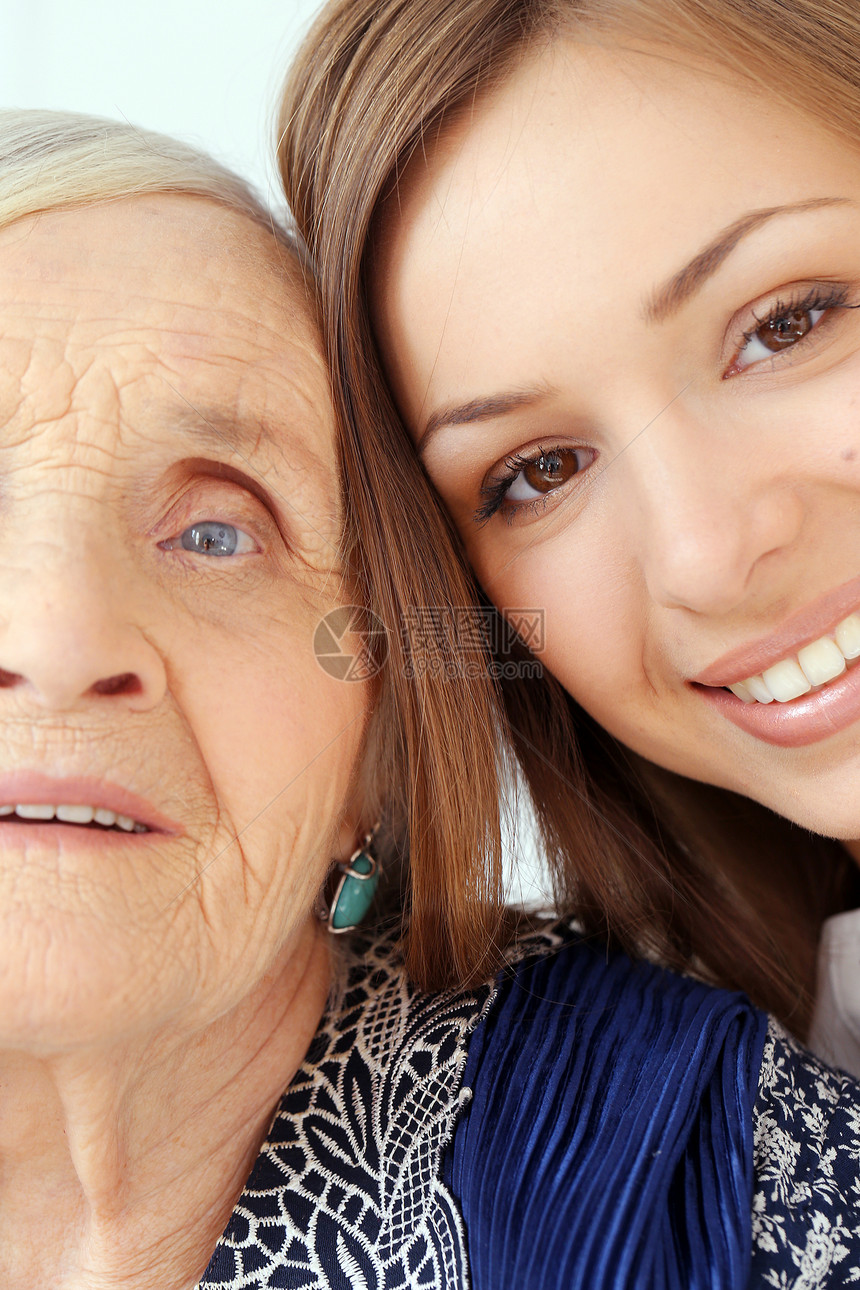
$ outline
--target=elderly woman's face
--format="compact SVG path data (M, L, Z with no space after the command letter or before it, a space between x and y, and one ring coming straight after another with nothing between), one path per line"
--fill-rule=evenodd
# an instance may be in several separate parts
M367 698L363 684L341 684L318 667L312 646L315 624L346 597L336 566L339 524L332 424L326 376L295 268L264 230L204 199L156 197L25 220L0 234L0 1044L43 1039L46 1049L164 1024L198 1026L230 1007L286 953L304 954L317 934L311 908L328 864L357 822L348 814Z
M749 794L805 826L846 837L860 837L860 416L860 167L856 153L766 93L755 94L711 69L686 70L681 55L560 42L521 67L507 85L453 126L428 164L416 158L380 242L378 323L395 392L431 476L447 502L484 586L499 606L546 608L545 663L598 721L637 752L677 771Z

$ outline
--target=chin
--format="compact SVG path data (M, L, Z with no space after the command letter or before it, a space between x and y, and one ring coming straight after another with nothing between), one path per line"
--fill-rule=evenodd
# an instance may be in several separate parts
M853 782L846 784L842 778L837 785L830 784L826 776L816 780L809 779L794 790L771 795L765 793L755 795L755 799L801 828L820 835L842 841L860 840L860 784L857 777L852 777Z
M144 954L134 955L114 937L94 934L91 924L53 917L14 919L6 915L0 923L0 1050L17 1049L35 1056L48 1057L126 1040L139 1027L142 1002L151 1010L157 1007L164 983L155 971L147 971ZM150 990L141 990L141 982L149 977Z
M860 741L856 728L849 742L843 733L836 744L825 742L799 749L779 748L743 740L743 746L735 748L731 759L722 750L719 756L696 756L697 748L686 746L686 756L668 753L665 747L650 750L650 759L679 775L749 798L801 828L820 835L843 841L860 839Z

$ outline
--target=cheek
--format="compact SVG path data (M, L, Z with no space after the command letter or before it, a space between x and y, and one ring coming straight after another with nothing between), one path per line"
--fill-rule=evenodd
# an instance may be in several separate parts
M646 594L634 552L621 528L608 521L573 525L549 538L523 545L515 556L488 549L472 553L480 580L494 601L514 618L522 611L543 612L544 647L536 654L545 670L553 674L580 706L621 742L666 766L677 751L680 720L693 717L695 710L679 707L659 652Z
M275 823L309 814L328 819L336 828L336 802L346 795L363 726L365 700L364 685L339 682L324 673L311 649L312 631L309 624L306 632L289 633L285 630L230 652L220 667L212 657L195 685L188 685L183 695L183 708L192 725L224 824L236 831L265 816ZM324 801L330 808L327 816L319 815Z
M204 850L200 884L191 903L191 917L197 927L197 903L205 916L204 946L213 948L214 958L206 952L202 969L218 997L224 988L225 945L230 945L230 989L257 975L276 951L305 925L337 845L338 829L347 806L361 748L367 699L364 685L339 682L323 673L310 648L311 632L282 633L279 640L262 638L218 668L213 657L195 685L188 684L182 696L183 713L192 728L208 783L217 821Z
M584 523L558 527L558 531L540 537L538 524L522 527L517 549L489 535L489 526L477 540L473 538L469 554L478 577L489 597L513 618L521 612L530 620L539 613L543 616L544 646L538 653L542 664L587 708L599 699L601 707L612 706L614 697L641 679L647 640L647 623L639 575L620 534L609 525ZM517 531L505 528L505 536Z
M763 393L750 410L748 420L737 425L738 435L746 438L747 450L756 449L751 469L760 470L765 481L786 481L794 487L833 485L860 489L860 359L841 365L804 388L800 386L769 396ZM809 505L814 506L817 498L810 494Z
M560 599L546 608L546 648L540 659L577 702L609 731L627 743L646 736L656 716L654 687L647 668L647 633L644 618L631 598L623 594L615 596L600 588L600 595Z

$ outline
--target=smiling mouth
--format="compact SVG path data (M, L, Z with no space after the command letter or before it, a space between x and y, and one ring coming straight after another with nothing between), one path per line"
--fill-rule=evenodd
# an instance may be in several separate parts
M802 696L818 690L841 675L860 658L860 613L853 613L837 624L832 631L782 659L760 673L746 677L725 687L745 704L787 703Z
M0 822L25 824L40 823L56 823L92 829L102 832L115 832L129 834L147 833L151 831L148 826L130 817L105 808L82 804L17 803L0 805Z

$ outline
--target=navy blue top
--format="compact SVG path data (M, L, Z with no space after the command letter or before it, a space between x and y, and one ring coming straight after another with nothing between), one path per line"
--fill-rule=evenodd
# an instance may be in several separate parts
M368 944L356 954L344 991L323 1019L305 1060L281 1099L263 1147L206 1271L199 1290L704 1290L799 1286L838 1287L860 1283L860 1086L848 1076L828 1070L740 996L586 945L558 924L519 946L529 957L505 974L494 997L490 984L462 992L423 995L410 983L389 937Z
M472 1290L557 1290L561 1287L653 1287L662 1290L745 1287L750 1275L753 1180L753 1119L767 1020L740 995L717 990L646 964L579 945L522 965L504 980L490 1016L472 1037L463 1084L473 1091L443 1162L443 1177L458 1200L465 1221Z

